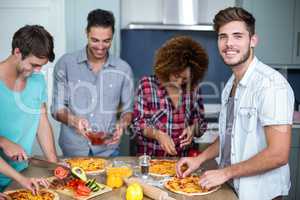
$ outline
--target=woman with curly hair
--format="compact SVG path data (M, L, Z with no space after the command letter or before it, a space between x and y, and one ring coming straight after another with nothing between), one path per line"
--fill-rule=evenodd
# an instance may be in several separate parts
M152 156L182 156L186 155L193 141L193 136L201 136L206 129L206 123L204 120L204 109L199 86L198 88L199 83L203 78L208 66L208 58L207 54L200 44L189 37L185 36L177 36L167 41L156 53L154 68L154 75L145 77L140 80L137 91L134 107L134 118L132 127L134 132L137 136L138 146L137 151L138 155L145 154Z

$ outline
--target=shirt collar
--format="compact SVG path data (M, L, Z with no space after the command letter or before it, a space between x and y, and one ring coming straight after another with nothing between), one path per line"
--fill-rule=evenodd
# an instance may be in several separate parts
M257 65L258 59L256 57L255 55L249 66L243 77L240 81L239 84L242 86L247 87L248 83L249 83L251 75L254 70L256 65Z
M86 47L81 50L80 50L77 58L77 62L79 63L86 62L86 63L88 62L87 53L87 47ZM113 56L109 53L108 52L108 57L106 62L105 62L103 66L104 68L111 67L115 67L117 66L115 60L114 58L113 60Z
M257 65L258 60L255 56L254 58L251 62L248 68L243 77L239 83L242 87L247 87L248 82L249 84L250 77L255 68L256 64ZM234 80L235 78L233 74L232 75L228 81L224 90L224 96L223 101L224 99L226 104L227 103L231 90L233 86Z

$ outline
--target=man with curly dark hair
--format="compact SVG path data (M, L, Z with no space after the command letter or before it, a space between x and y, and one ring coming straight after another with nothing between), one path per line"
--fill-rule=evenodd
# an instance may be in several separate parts
M208 66L208 56L204 49L195 41L189 37L185 36L177 36L169 40L157 51L154 66L154 75L142 78L139 83L134 106L134 111L133 130L138 136L138 154L145 154L153 156L185 156L193 141L193 136L201 136L206 129L206 123L204 120L204 110L200 88L198 86L204 75Z

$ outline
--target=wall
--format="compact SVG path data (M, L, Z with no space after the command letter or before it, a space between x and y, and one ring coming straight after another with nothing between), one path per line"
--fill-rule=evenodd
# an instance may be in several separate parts
M66 25L65 23L67 37L66 38L67 45L66 48L67 52L72 52L79 49L83 48L87 43L86 39L86 35L85 31L87 23L87 16L90 11L98 8L108 10L113 12L116 21L114 39L112 44L111 51L113 54L118 55L120 51L120 0L95 0L83 1L65 0L66 2L65 12L66 20Z
M52 73L54 65L57 60L65 51L65 33L64 10L64 0L25 0L27 1L19 0L1 0L0 9L0 26L2 29L0 36L0 60L2 60L9 56L11 52L11 40L13 35L16 30L23 26L27 24L39 24L43 26L52 34L55 39L54 46L55 44L55 50L56 58L53 63L49 63L43 67L42 72L44 73L48 86L48 105L52 104L51 103L52 83ZM49 118L54 129L55 136L56 140L58 136L58 124L50 116ZM41 154L41 151L36 142L33 148L33 154ZM60 154L60 148L57 145L57 150Z

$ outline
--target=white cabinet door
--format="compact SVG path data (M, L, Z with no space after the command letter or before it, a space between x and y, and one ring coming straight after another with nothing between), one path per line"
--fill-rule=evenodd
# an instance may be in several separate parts
M52 87L52 74L54 65L57 60L61 55L65 53L65 34L64 11L64 0L0 0L0 27L2 27L0 37L0 60L3 60L11 54L11 43L13 35L18 29L27 24L31 25L38 24L43 26L51 33L54 38L54 49L56 57L54 63L49 63L41 69L44 74L47 82L48 88L48 105L52 104L51 103ZM56 141L58 137L59 127L58 123L52 119L49 113L49 118L51 123L53 127ZM33 148L33 154L42 154L38 144L35 141ZM60 155L60 150L56 142L57 151Z
M256 31L259 37L259 41L258 45L255 50L255 54L264 62L268 64L292 64L293 60L293 49L294 43L293 39L294 33L294 4L295 0L243 0L243 7L253 14L256 19Z
M300 64L300 0L295 0L295 11L294 9L295 15L295 19L294 36L294 55L293 60L295 64Z

